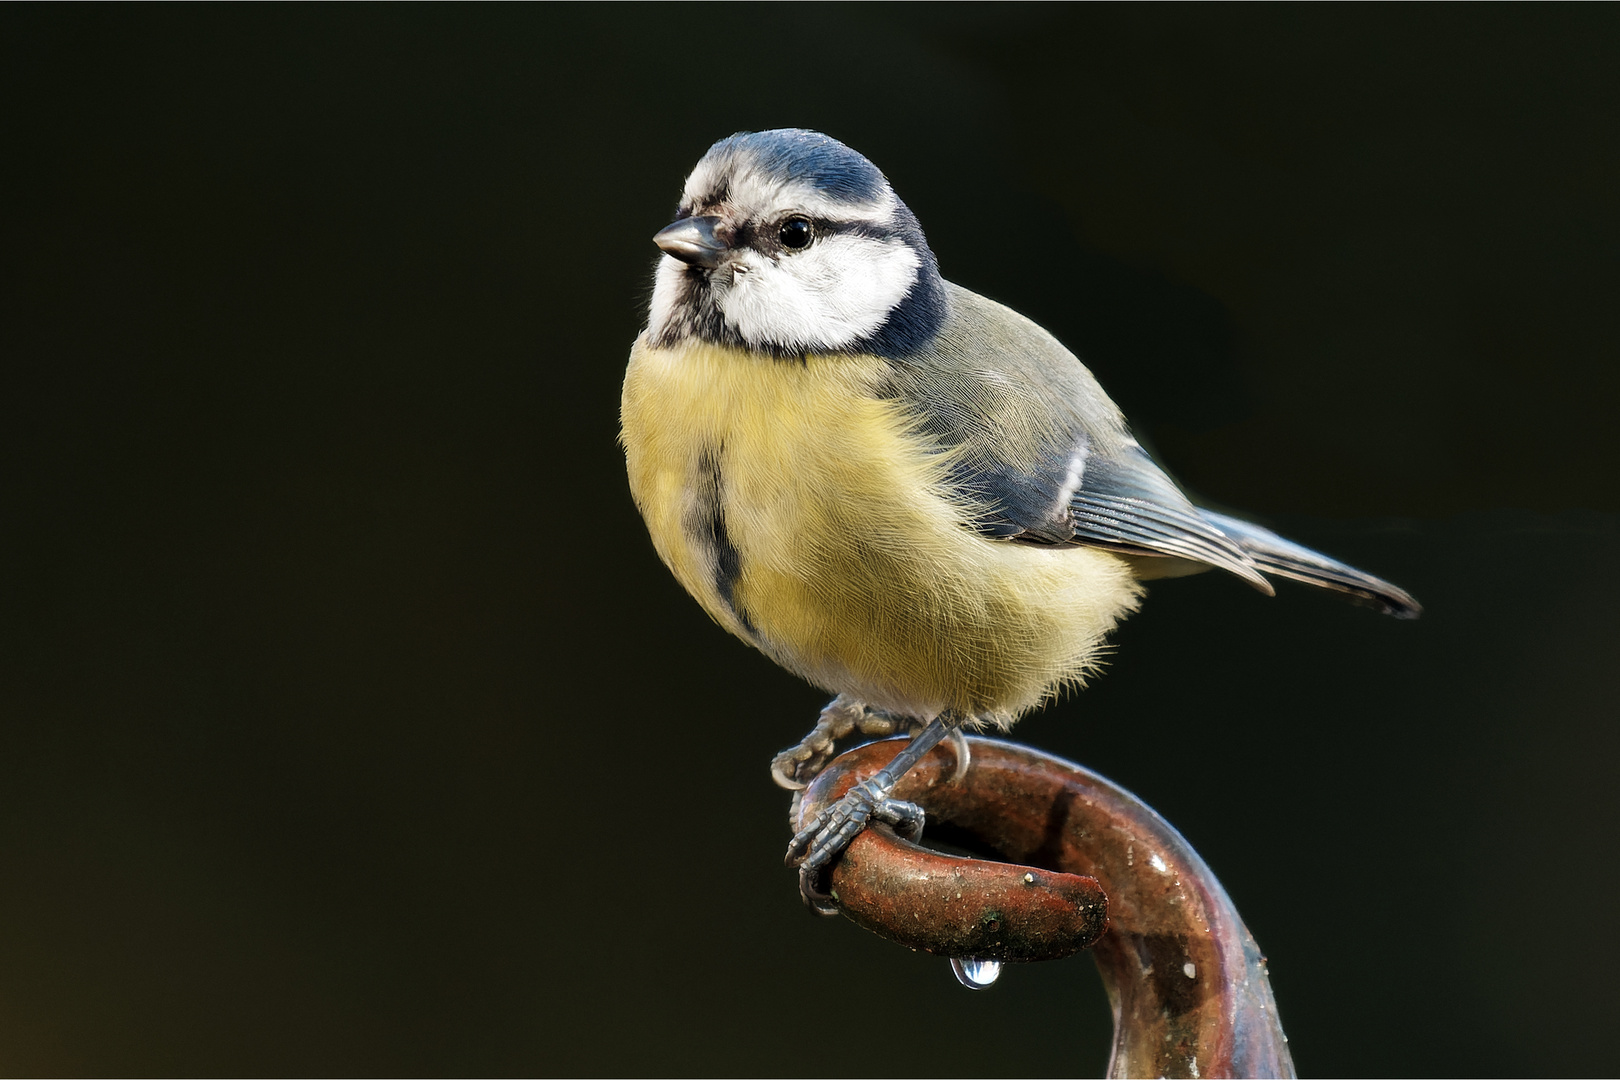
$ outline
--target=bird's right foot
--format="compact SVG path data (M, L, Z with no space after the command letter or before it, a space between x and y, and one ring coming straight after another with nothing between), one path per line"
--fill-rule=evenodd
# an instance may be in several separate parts
M830 864L858 834L872 824L887 824L903 837L914 842L921 840L926 814L919 805L889 797L895 780L886 774L880 774L854 786L838 801L826 807L789 842L785 863L799 870L801 895L807 905L824 916L838 913L831 896L821 883Z

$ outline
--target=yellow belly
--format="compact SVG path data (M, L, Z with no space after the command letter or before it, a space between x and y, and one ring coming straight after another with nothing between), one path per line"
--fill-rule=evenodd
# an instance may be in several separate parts
M951 499L943 478L950 459L913 430L898 403L873 396L885 362L875 357L813 356L799 364L696 343L654 350L641 339L632 350L623 393L622 425L631 489L662 559L712 617L786 667L828 690L849 694L876 707L925 718L947 710L1002 725L1092 668L1105 634L1136 605L1140 591L1124 560L1095 549L988 541L964 525L972 509Z

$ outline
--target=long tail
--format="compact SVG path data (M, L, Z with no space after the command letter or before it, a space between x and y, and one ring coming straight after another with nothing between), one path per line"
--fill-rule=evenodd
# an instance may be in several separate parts
M1422 607L1410 594L1390 583L1287 540L1258 525L1199 508L1200 515L1232 540L1263 573L1287 578L1343 593L1355 600L1377 608L1397 618L1412 619L1421 615Z

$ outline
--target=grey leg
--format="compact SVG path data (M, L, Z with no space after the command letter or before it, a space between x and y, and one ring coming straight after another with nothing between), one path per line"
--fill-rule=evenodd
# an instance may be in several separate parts
M796 834L788 846L786 864L800 869L801 890L808 904L825 915L833 913L819 881L822 872L864 828L875 822L887 823L909 839L920 840L925 814L919 806L888 796L899 779L931 749L958 729L960 720L948 714L930 721L886 767L850 790L842 799L820 812L812 822ZM958 750L958 768L962 768L966 758L964 741Z

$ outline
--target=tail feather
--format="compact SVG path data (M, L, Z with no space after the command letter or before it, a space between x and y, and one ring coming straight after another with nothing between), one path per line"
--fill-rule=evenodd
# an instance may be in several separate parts
M1262 572L1341 592L1355 600L1377 608L1397 618L1412 619L1421 615L1422 607L1410 594L1390 583L1287 540L1260 526L1200 508L1201 515L1236 544Z

